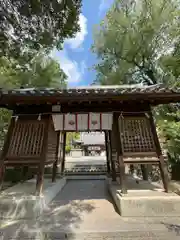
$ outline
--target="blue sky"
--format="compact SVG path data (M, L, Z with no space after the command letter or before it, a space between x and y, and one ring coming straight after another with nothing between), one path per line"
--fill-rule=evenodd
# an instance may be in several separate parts
M52 56L59 61L61 67L68 76L68 85L72 87L79 86L83 86L91 84L94 79L96 75L94 71L88 69L96 62L96 56L92 53L90 49L93 42L93 29L94 25L100 23L113 1L114 0L83 0L83 4L82 9L80 16L79 23L80 23L81 31L77 33L73 39L67 39L64 44L64 48L63 51L53 51Z

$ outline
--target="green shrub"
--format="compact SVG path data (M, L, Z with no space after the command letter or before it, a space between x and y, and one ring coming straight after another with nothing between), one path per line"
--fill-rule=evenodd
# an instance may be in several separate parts
M69 153L71 150L71 146L67 145L65 148L66 153Z

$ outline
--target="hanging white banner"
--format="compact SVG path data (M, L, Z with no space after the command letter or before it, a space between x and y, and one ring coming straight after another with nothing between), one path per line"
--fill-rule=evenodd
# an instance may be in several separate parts
M77 117L78 127L77 125L78 131L88 131L88 114L78 114Z
M54 124L55 131L63 131L61 130L70 131L87 131L100 130L98 131L105 130L111 130L112 128L112 113L87 113L85 114L53 114L52 116Z
M112 113L102 113L102 129L107 130L111 130L112 128L112 117L113 117Z
M89 130L101 130L101 126L102 122L100 118L100 113L89 113Z
M76 131L77 129L77 122L76 115L74 114L65 114L64 117L65 115L64 122L64 130L71 131Z
M54 125L55 132L56 131L62 131L63 129L63 114L53 114L52 117Z

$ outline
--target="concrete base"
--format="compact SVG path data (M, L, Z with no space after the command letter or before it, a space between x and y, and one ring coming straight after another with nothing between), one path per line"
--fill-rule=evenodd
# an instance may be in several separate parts
M23 219L34 219L38 218L47 207L47 206L64 186L66 183L66 178L61 178L63 179L59 179L54 183L52 183L50 179L45 179L44 182L44 188L43 195L41 196L34 196L35 185L36 181L35 179L30 180L24 183L20 183L12 187L7 189L3 192L0 195L0 219L8 219L12 220Z
M166 193L161 189L154 185L148 182L144 181L139 181L138 185L134 179L128 179L128 189L129 189L127 194L121 194L120 184L111 182L108 178L108 189L114 201L121 216L126 217L175 217L180 216L180 196L175 193Z

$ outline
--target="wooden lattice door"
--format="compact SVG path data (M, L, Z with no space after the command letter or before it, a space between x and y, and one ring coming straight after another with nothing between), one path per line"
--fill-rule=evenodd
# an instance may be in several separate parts
M149 120L146 116L121 116L119 121L121 138L123 152L124 154L131 153L143 153L145 154L155 152L155 146Z
M22 163L26 163L27 161L34 162L38 161L41 156L42 152L44 135L45 133L45 121L41 120L42 121L34 120L22 120L20 119L14 123L14 125L11 136L9 145L6 156L5 157L5 161L17 163L16 162Z

